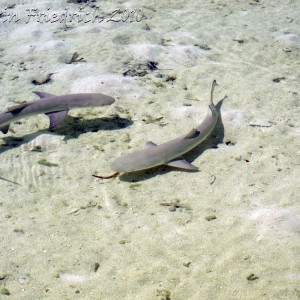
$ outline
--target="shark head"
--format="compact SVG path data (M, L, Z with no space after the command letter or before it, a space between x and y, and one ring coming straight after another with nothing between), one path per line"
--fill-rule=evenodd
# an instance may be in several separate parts
M83 102L83 106L98 107L96 106L101 106L110 105L115 102L115 99L112 97L98 93L92 93L88 95L87 96L85 101L85 106L84 103Z

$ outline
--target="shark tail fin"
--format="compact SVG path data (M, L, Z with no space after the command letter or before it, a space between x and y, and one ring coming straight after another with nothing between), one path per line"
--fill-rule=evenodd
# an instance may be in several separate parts
M1 127L0 128L0 132L1 130L3 134L6 134L8 132L10 124L6 124L8 125L5 125Z
M214 80L212 84L211 90L211 94L210 105L214 107L213 96L215 87L219 85L218 84L216 80Z

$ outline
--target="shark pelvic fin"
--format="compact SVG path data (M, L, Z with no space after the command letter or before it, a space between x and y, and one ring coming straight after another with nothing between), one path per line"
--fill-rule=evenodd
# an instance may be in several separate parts
M188 162L182 157L179 157L174 159L168 163L166 164L169 166L170 166L182 169L194 171L198 171L198 167L195 166Z
M67 116L68 112L69 111L57 111L59 112L54 112L46 113L46 114L49 118L50 122L49 129L52 129L59 125L65 118Z
M43 92L37 91L32 91L33 93L40 97L40 99L45 98L52 97L56 96L50 93Z

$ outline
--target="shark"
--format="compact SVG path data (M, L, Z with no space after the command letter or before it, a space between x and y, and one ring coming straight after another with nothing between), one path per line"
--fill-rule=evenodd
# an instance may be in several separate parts
M73 108L96 107L110 105L116 100L112 97L98 93L87 93L69 94L57 96L49 93L37 91L32 91L41 99L34 101L25 103L8 108L7 111L0 113L0 130L4 135L8 132L10 124L23 118L45 113L49 118L50 122L49 129L55 128L57 126L64 120L67 115L69 110Z
M115 173L108 176L92 175L95 177L104 179L116 177L122 173L126 173L143 170L162 165L166 165L182 169L193 171L197 171L198 168L185 160L182 155L188 152L199 144L208 137L215 127L219 116L219 114L214 104L213 99L214 89L218 84L215 79L212 84L210 101L207 113L202 123L194 128L189 132L179 137L159 145L156 144L151 141L146 142L145 149L135 151L126 155L121 156L114 161L111 166Z

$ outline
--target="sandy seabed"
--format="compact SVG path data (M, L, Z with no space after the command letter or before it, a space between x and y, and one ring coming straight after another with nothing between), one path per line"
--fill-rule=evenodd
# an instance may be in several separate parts
M299 72L300 34L298 1L196 1L81 1L16 1L2 0L0 6L0 111L23 102L37 100L31 90L40 90L58 95L82 92L100 92L117 98L115 104L109 107L71 110L67 119L55 130L48 130L49 120L43 114L14 122L6 135L0 133L0 238L0 299L195 299L300 299L300 155L300 125ZM199 172L185 172L163 166L158 168L132 173L107 181L94 178L92 174L111 174L111 161L122 155L143 147L148 140L159 144L188 132L204 118L207 108L211 83L215 78L219 84L215 92L215 101L221 105L221 118L215 131L205 142L184 157L200 168ZM70 61L76 51L78 61ZM118 9L122 14L112 13Z

